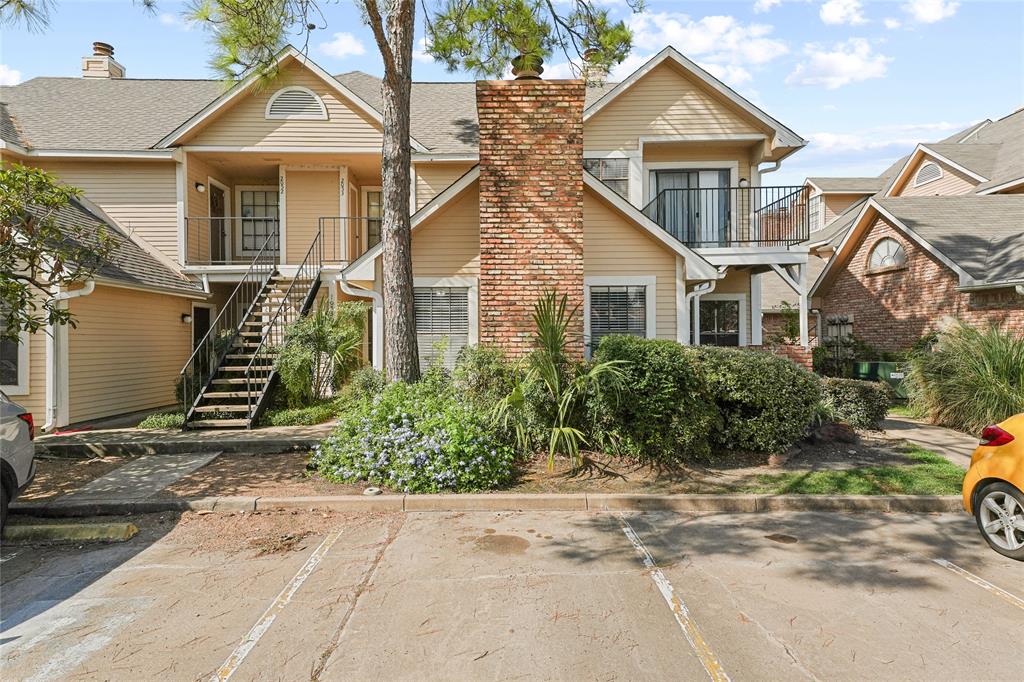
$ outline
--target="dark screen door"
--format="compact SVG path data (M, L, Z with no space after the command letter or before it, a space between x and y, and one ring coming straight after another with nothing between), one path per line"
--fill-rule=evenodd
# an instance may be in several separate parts
M193 332L193 349L195 349L209 331L211 323L211 309L204 307L195 307L192 312L193 324L192 328Z
M211 184L209 188L210 215L211 261L215 263L223 263L226 257L225 244L225 195L222 189Z

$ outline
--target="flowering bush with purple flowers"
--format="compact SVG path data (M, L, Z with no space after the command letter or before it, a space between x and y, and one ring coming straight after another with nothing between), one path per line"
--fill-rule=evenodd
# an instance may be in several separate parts
M465 492L496 488L510 483L514 469L513 449L497 437L487 416L461 399L442 375L432 373L421 382L414 384L395 382L387 385L379 395L366 397L342 414L338 425L329 437L316 448L312 461L321 474L328 479L348 483L364 482L412 493Z

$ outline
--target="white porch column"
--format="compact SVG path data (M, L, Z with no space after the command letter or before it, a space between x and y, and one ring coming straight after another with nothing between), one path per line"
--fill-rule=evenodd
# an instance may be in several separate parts
M762 345L762 308L761 273L751 274L750 281L751 309L751 323L750 344L757 346Z
M807 282L807 272L808 268L806 263L802 263L797 265L798 271L799 318L800 334L800 343L805 348L809 348L810 344L809 335L809 298Z

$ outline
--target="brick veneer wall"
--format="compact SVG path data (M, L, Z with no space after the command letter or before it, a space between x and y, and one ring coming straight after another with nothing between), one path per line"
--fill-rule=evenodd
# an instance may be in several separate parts
M995 324L1024 334L1024 297L1010 291L968 294L955 291L959 281L956 273L884 220L878 218L849 260L824 292L820 292L823 319L839 314L853 315L853 332L856 337L880 350L895 351L906 349L922 336L941 327L946 321L955 318L974 325ZM888 272L867 273L868 256L873 246L884 237L894 238L902 244L907 257L906 267Z
M544 291L553 288L569 295L570 306L580 306L572 331L573 351L582 355L583 227L582 115L586 87L583 80L518 80L510 81L477 81L476 91L479 126L480 246L479 317L481 342L501 347L512 356L522 355L531 347L533 304Z
M813 371L813 353L812 348L805 348L799 345L777 344L762 346L748 346L749 349L772 353L780 357L788 359L810 371Z

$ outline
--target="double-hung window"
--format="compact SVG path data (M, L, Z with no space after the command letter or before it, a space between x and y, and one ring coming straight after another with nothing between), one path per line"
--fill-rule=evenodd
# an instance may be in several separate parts
M414 287L415 311L417 339L421 370L424 370L439 359L444 367L453 368L458 352L469 343L469 287Z
M629 158L590 158L584 160L584 167L614 191L628 201L629 197Z
M605 336L618 334L648 337L648 285L591 285L588 292L589 298L589 338L586 343L591 351L596 350L601 340Z
M0 388L6 393L13 395L24 395L28 393L28 347L29 335L23 331L14 339L3 338L0 342ZM5 330L4 323L0 320L0 337Z
M277 191L271 190L240 190L241 233L240 238L242 255L255 256L267 241L269 236L277 231L279 216L279 196ZM268 244L268 249L276 252L279 244L273 243Z

